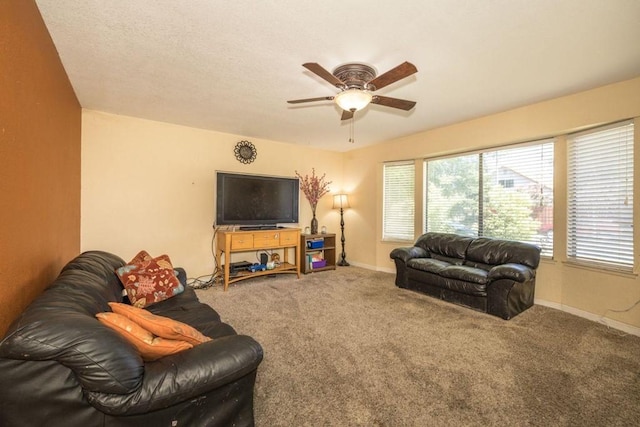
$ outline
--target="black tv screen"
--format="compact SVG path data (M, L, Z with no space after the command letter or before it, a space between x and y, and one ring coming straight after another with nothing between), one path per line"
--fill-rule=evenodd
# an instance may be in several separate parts
M293 178L216 172L216 224L221 225L274 225L282 223L298 223L299 213L299 178Z

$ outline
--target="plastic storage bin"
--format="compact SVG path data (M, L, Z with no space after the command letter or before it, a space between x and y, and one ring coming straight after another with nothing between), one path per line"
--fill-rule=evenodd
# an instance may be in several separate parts
M312 249L318 249L323 248L324 244L324 239L317 239L315 240L311 240L307 241L307 248Z
M326 260L319 260L321 261L316 261L312 262L312 269L322 268L326 266Z

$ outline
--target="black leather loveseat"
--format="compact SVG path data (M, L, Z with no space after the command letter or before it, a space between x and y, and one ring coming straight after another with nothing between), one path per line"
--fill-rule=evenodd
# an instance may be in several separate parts
M395 283L399 287L418 291L444 300L462 305L506 319L510 319L533 305L536 273L540 258L540 248L526 243L482 237L475 238L451 234L430 232L419 237L413 246L394 249L389 256L395 261L397 274Z
M219 315L210 307L199 302L193 289L185 286L185 292L147 307L149 312L189 324L212 339L190 349L145 363L135 348L120 335L97 320L96 313L111 311L108 303L122 301L122 285L113 270L126 264L119 257L107 253L94 251L82 254L67 264L55 280L14 322L0 345L0 425L4 427L22 426L62 426L66 427L109 426L197 427L202 426L253 426L253 391L257 369L263 357L262 347L249 336L237 335L232 327L220 321ZM179 279L184 285L185 277L184 270L176 269Z

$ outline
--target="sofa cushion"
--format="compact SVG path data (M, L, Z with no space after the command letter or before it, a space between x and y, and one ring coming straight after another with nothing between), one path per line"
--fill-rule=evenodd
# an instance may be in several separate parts
M462 260L465 258L465 254L469 245L473 239L472 237L460 236L454 234L429 232L424 234L416 241L415 246L421 247L431 254L434 258L434 254L441 255L451 258Z
M489 273L485 270L467 266L460 266L454 265L443 269L438 273L443 277L484 285L488 283L489 279Z
M416 258L412 259L407 263L408 267L423 271L432 273L437 274L445 268L450 266L451 264L447 262L431 258Z
M167 299L184 291L184 287L177 278L170 260L166 254L149 260L142 261L135 264L128 264L117 269L116 272L126 290L128 298L132 305L142 308Z
M194 346L211 340L211 339L189 325L163 316L155 315L146 310L126 304L118 303L108 303L113 312L124 316L156 336L167 339L184 341L188 342Z
M484 237L479 237L471 242L466 253L467 261L479 263L491 266L510 263L522 264L534 269L538 267L540 256L540 248L530 244L520 242L488 238Z
M417 290L441 298L442 296L442 290L449 290L453 292L459 292L464 294L482 297L486 297L488 284L481 284L468 281L445 277L444 275L424 271L416 269L408 269L408 281L410 284L409 289Z
M487 264L481 262L473 261L467 259L467 260L464 261L463 265L484 270L489 271L496 266Z
M156 337L150 332L125 316L114 312L106 312L102 313L97 313L96 316L101 323L114 330L120 334L139 351L144 361L153 361L165 356L189 349L193 347L193 345L185 341L166 339L160 337Z
M432 252L431 257L432 257L437 260L443 261L449 264L456 265L462 265L464 260L461 258L456 258L438 254Z

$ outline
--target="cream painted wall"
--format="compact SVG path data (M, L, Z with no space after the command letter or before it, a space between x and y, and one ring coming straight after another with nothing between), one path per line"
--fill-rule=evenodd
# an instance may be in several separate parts
M214 217L215 170L293 177L296 169L304 176L315 166L317 174L326 173L333 194L342 190L343 156L339 153L300 146L197 129L93 111L84 110L82 116L82 141L81 250L99 249L113 252L128 261L142 248L155 255L168 253L175 265L185 267L190 277L211 274L214 264L211 249ZM339 213L332 209L332 197L326 196L320 200L317 213L320 226L326 225L330 232L339 233ZM257 148L257 159L247 166L235 160L234 147L237 142L244 139L250 140ZM311 221L311 208L301 192L300 197L300 227L304 228ZM254 254L248 254L242 258L252 262Z
M345 192L349 194L352 208L345 212L346 259L355 265L393 273L395 269L388 256L391 249L409 242L383 242L381 238L382 178L382 162L414 158L419 166L424 158L556 136L555 218L555 258L542 261L539 272L535 300L597 319L601 316L623 325L640 328L640 306L620 313L640 299L640 280L636 274L623 275L572 266L566 262L563 249L566 245L566 190L565 185L566 143L563 134L596 125L640 116L640 77L635 79L424 132L373 146L342 153L311 149L306 147L196 129L91 111L83 111L82 159L82 250L101 249L112 251L127 259L143 248L154 254L168 252L175 264L186 267L191 276L209 274L212 270L211 242L214 213L214 179L216 170L222 170L274 175L293 176L296 169L305 174L313 167L333 180L332 193ZM249 165L238 164L233 155L233 147L240 139L250 139L258 149L257 161ZM318 210L319 223L339 235L339 214L331 209L331 196L321 200ZM301 195L301 228L309 223L311 215L309 205ZM418 167L417 206L421 206L421 171ZM421 219L417 217L415 233L419 236ZM635 179L636 188L640 188L640 172ZM636 130L636 139L640 142L640 132ZM640 247L638 234L636 247Z
M405 246L409 242L383 242L381 234L382 188L382 162L395 160L416 159L420 165L423 158L556 136L592 126L640 116L640 77L595 89L428 131L374 146L345 153L345 183L350 189L358 211L349 213L353 223L349 228L350 235L357 244L351 247L350 257L357 264L370 265L379 270L394 272L395 268L389 257L390 250L398 246ZM640 305L627 312L621 313L613 311L626 309L640 299L640 280L636 274L620 275L592 269L578 268L567 263L564 251L566 244L566 139L561 136L556 142L555 211L555 258L542 262L538 272L536 299L569 311L585 312L596 318L601 316L640 329ZM636 119L636 148L640 139L640 120ZM635 179L635 188L640 188L639 172ZM640 248L640 233L636 237L636 248ZM636 199L636 217L640 217L640 210ZM417 227L416 236L420 234L421 227ZM421 193L420 184L416 192Z

